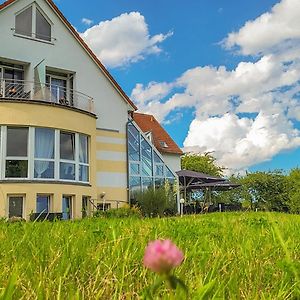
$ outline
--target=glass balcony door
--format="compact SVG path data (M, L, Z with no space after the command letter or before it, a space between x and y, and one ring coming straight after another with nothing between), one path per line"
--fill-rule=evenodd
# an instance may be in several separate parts
M73 76L70 74L51 73L47 72L46 77L46 83L48 87L50 92L51 102L52 102L65 105L73 106Z
M24 78L24 71L20 68L1 66L0 67L0 97L19 98L25 97L24 96L24 86L23 82Z
M46 80L46 82L49 87L51 95L51 101L56 103L63 104L67 101L67 79L65 78L52 75L47 75Z

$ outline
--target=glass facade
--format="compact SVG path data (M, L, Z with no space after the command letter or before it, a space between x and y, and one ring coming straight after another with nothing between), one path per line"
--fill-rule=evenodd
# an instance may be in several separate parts
M174 183L175 179L175 175L167 166L164 162L160 154L157 150L152 144L146 137L146 136L137 129L133 123L129 122L127 127L128 139L128 147L129 169L129 185L130 193L143 190L150 188L154 188L162 186L166 181L166 179L170 183Z

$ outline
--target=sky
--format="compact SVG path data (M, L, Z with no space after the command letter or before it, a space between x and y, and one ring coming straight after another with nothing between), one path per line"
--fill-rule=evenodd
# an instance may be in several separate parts
M218 164L228 168L228 172L242 173L246 171L264 171L278 169L288 170L300 166L300 0L254 0L250 1L232 0L162 0L91 0L74 4L73 0L56 0L58 6L118 82L139 108L140 112L153 114L162 124L179 146L186 151L205 152L212 152L217 159Z

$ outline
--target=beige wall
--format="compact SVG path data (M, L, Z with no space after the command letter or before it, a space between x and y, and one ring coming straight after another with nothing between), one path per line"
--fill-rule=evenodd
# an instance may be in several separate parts
M38 183L14 181L0 181L0 217L6 217L8 214L8 195L24 195L25 199L24 206L24 217L28 218L31 211L35 212L36 206L36 194L48 194L52 195L52 212L62 212L62 195L71 195L73 198L73 218L80 218L81 214L82 196L88 196L92 199L97 199L96 176L96 117L59 106L48 105L27 103L9 102L1 101L0 110L0 125L12 125L35 126L46 127L65 130L82 133L90 136L90 185L78 184L58 183L52 182Z
M127 178L127 155L126 134L118 132L103 130L97 130L96 134L97 148L97 187L98 201L103 203L103 199L100 198L101 193L105 192L105 202L111 203L111 207L117 207L118 203L121 205L128 201Z

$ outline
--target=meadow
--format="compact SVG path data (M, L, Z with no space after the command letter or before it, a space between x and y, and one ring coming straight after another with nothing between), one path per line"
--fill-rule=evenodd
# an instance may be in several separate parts
M185 254L185 261L175 270L175 274L185 282L189 291L188 299L300 299L300 216L276 213L215 213L213 214L167 218L142 219L134 218L96 218L65 222L15 223L0 222L0 287L1 299L141 299L146 287L151 286L157 279L157 275L145 268L142 263L144 250L148 242L155 239L170 238ZM156 293L156 299L170 299L169 289L162 286ZM175 296L175 300L184 296Z

